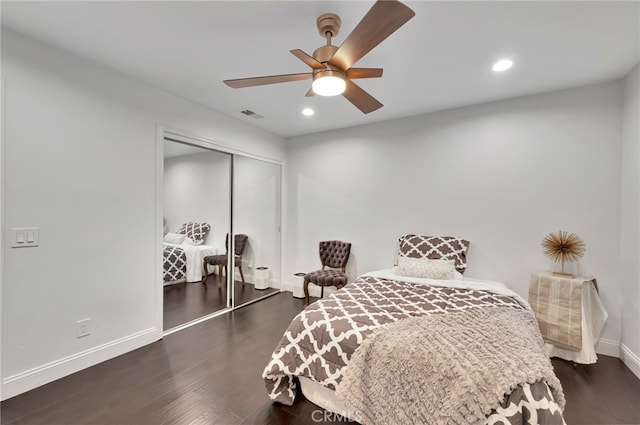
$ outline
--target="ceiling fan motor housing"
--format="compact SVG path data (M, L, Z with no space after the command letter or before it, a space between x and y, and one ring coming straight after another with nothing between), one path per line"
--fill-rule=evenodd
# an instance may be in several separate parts
M314 59L321 63L326 64L331 58L338 49L338 47L331 45L327 45L319 48L314 51L313 56Z
M331 13L327 13L320 15L317 19L317 27L319 32L322 37L334 37L338 35L340 28L341 24L341 20L338 15Z
M332 76L344 79L345 75L344 71L328 62L336 51L337 51L338 47L331 45L326 45L328 46L323 46L315 50L313 54L313 58L324 65L325 68L315 69L313 71L313 76L314 80L317 78L323 77Z

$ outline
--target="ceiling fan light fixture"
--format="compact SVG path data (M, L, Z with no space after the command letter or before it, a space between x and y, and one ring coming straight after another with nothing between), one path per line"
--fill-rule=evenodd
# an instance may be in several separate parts
M332 70L323 70L315 73L312 85L313 92L317 95L324 96L336 96L342 94L346 88L346 84L343 72Z

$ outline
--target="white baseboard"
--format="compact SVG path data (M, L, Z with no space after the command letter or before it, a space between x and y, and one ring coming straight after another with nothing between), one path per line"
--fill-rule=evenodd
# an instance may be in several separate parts
M294 288L298 285L302 285L302 281L294 280L283 280L282 283L281 291L288 291L293 293L294 292ZM311 289L312 284L309 288Z
M281 289L280 287L280 283L276 280L272 279L269 279L267 288ZM251 282L247 280L246 283L247 285L251 285L255 287L255 282ZM236 281L240 281L240 279L239 279Z
M294 284L290 282L283 282L282 288L281 289L282 291L286 291L293 292Z
M270 277L268 283L270 288L280 289L280 284L279 280ZM245 273L245 280L247 284L249 284L256 285L253 283L254 279L254 272L248 273L249 272ZM241 277L240 273L236 270L234 277L235 281L241 281Z
M600 339L595 346L595 350L597 354L600 354L620 358L620 343L617 341L605 339Z
M28 370L6 378L2 380L2 401L71 374L133 350L156 341L162 338L162 331L154 327L101 345L60 359Z
M321 294L321 288L316 285L310 284L308 287L310 297L320 298ZM281 290L282 291L294 292L295 285L298 283L294 282L288 281L283 283ZM336 288L332 286L328 287L325 287L324 291L324 295L326 296L336 291Z
M623 344L620 344L620 357L624 364L640 379L640 357L631 351L628 347Z
M277 289L281 289L280 286L280 282L277 280L273 279L269 279L269 287Z
M321 294L321 287L311 284L310 284L308 288L310 297L320 298ZM336 287L325 287L324 292L324 297L336 291ZM286 291L293 292L294 285L283 285L282 291Z

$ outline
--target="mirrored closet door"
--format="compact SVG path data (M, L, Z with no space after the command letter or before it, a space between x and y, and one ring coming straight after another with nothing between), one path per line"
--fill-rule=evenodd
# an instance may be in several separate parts
M164 145L163 196L163 327L165 333L172 332L220 313L255 302L279 292L281 285L281 163L225 151L208 141L165 133Z
M233 302L236 307L247 304L279 292L281 277L281 234L280 230L281 210L281 164L238 155L233 155L233 226L236 244L235 248L236 258Z
M231 188L232 154L176 141L164 140L163 214L164 218L163 241L163 327L165 331L228 308L229 297L228 284L225 275L225 240L231 232ZM213 264L205 264L205 259Z

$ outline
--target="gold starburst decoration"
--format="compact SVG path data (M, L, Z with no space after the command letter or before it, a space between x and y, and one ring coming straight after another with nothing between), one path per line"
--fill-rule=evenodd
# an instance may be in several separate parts
M558 231L547 234L543 240L542 245L544 250L544 254L554 262L561 262L561 274L567 275L564 271L564 265L565 261L572 262L578 261L584 254L586 250L585 245L582 239L574 233L570 233L566 231Z

